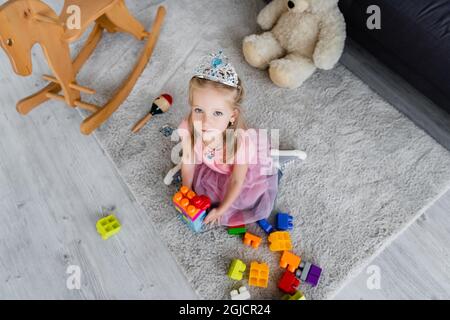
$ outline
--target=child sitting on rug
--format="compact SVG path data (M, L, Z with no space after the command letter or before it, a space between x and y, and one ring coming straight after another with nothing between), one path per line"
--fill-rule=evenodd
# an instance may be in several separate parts
M181 168L182 184L192 189L198 194L208 195L216 207L210 211L204 221L205 224L215 224L233 226L251 223L267 218L273 209L278 189L278 174L273 169L267 137L263 137L254 130L246 127L241 108L244 91L242 83L233 67L222 52L218 52L203 59L189 85L189 100L191 111L188 117L180 124L178 132L182 140L182 163Z

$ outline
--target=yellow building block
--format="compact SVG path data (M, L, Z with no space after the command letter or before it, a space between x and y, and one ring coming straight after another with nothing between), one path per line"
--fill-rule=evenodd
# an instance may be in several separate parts
M255 286L260 287L267 288L268 284L269 272L269 268L267 264L263 263L252 262L250 267L250 271L249 278L248 282L250 286Z
M292 249L292 245L290 236L289 232L285 231L276 231L278 232L273 232L269 235L268 240L270 242L269 249L272 251L288 251Z
M243 276L243 273L246 269L246 265L242 261L238 259L234 259L231 264L228 273L228 275L231 279L239 281L242 280Z
M110 215L106 217L99 220L96 225L97 232L101 235L103 240L106 240L120 231L121 227L120 223L114 215Z

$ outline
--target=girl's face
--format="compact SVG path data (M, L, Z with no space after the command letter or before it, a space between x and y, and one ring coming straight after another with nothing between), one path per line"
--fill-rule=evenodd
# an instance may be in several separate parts
M214 88L204 87L206 88L198 88L193 91L192 98L192 119L194 127L197 133L201 135L204 141L211 141L221 134L227 129L230 122L235 122L238 113L237 109L233 107L233 93L228 91Z

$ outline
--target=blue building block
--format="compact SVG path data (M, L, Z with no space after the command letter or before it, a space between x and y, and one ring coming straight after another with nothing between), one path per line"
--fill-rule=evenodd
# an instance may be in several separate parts
M172 201L174 205L176 210L180 212L180 215L182 219L194 232L198 232L202 231L203 221L207 214L207 209L211 206L210 200L207 196L203 195L198 196L191 190L187 186L182 186L177 193L173 196Z
M170 127L169 125L164 125L160 130L161 133L166 137L170 137L175 129Z
M286 213L278 213L276 216L276 226L277 230L285 231L288 230L292 230L293 228L293 217L290 215Z
M183 215L179 215L179 216L183 222L187 224L191 230L197 233L203 231L203 221L206 217L207 213L206 210L202 213L201 213L199 217L194 221L190 221L187 217Z
M274 231L275 231L271 224L265 219L263 219L258 221L258 225L268 234L269 234Z

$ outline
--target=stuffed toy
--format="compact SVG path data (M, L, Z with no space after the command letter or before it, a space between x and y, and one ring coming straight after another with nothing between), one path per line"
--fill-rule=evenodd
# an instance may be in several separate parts
M346 27L344 18L337 5L338 0L273 0L259 13L257 21L261 28L267 31L259 35L251 35L246 37L243 42L243 51L246 61L252 66L262 69L269 68L269 75L272 81L281 88L297 88L314 73L317 68L325 70L331 70L339 60L343 52L346 36Z

